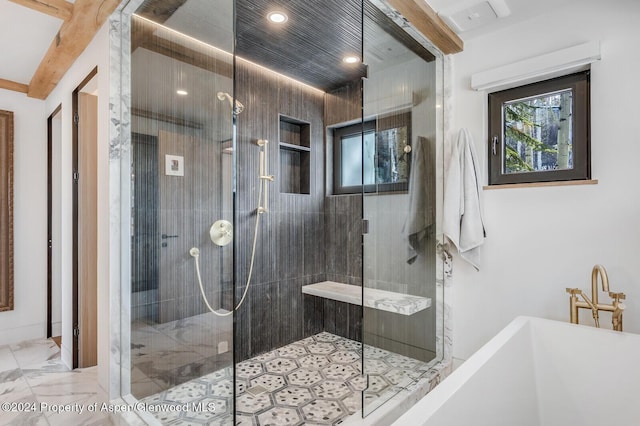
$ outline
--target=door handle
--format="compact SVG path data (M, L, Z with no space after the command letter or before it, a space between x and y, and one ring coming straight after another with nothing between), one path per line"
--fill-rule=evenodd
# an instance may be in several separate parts
M177 238L180 236L178 235L172 235L162 234L161 237L162 239Z

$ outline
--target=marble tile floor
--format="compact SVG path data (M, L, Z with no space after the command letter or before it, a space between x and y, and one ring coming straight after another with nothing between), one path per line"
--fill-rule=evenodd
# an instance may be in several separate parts
M232 348L232 317L220 318L211 312L179 320L159 324L140 319L133 322L131 329L131 393L138 399L161 392L181 384L232 365L232 352L228 349Z
M0 425L81 425L104 426L114 424L107 413L88 411L88 406L107 402L107 396L98 384L96 367L81 369L70 371L60 360L60 349L52 339L40 339L9 345L0 345ZM60 412L59 407L71 409L69 412Z
M362 408L362 392L367 385L367 377L362 374L362 345L357 342L324 332L237 364L236 370L236 425L337 425ZM233 369L229 366L215 372L143 399L146 404L159 406L163 404L187 406L189 410L158 413L156 417L165 425L233 425ZM380 349L365 346L365 369L368 374L368 387L364 394L367 411L373 410L400 391L411 384L429 370L428 364Z

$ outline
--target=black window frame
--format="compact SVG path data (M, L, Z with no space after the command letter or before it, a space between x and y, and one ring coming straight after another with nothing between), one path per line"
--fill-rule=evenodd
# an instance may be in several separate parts
M590 71L580 72L488 94L489 113L488 118L488 162L489 174L488 182L490 186L496 185L526 183L583 180L591 180L590 133ZM568 89L572 89L572 139L573 169L503 174L504 137L503 105L511 101L533 97Z
M340 127L336 127L332 128L333 161L332 173L333 177L333 195L382 192L395 192L408 191L409 178L411 171L411 154L407 153L408 172L406 182L401 182L345 186L341 185L342 177L342 166L341 144L342 138L355 135L363 135L370 132L379 132L391 129L405 127L407 128L407 137L408 145L410 145L412 140L411 135L411 111L406 111L402 112L397 112L358 123Z

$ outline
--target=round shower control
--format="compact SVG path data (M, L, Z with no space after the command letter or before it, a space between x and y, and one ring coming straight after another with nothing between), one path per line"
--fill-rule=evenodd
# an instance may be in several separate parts
M225 220L218 220L211 226L210 231L210 237L213 243L219 246L224 246L228 244L232 241L233 237L233 225L229 221Z

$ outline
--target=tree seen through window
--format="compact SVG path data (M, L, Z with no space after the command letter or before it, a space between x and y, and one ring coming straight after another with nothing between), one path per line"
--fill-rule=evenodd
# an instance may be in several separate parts
M571 124L572 93L570 89L562 92L553 93L522 100L505 103L504 108L504 130L505 138L504 173L516 173L536 171L563 170L573 168Z

